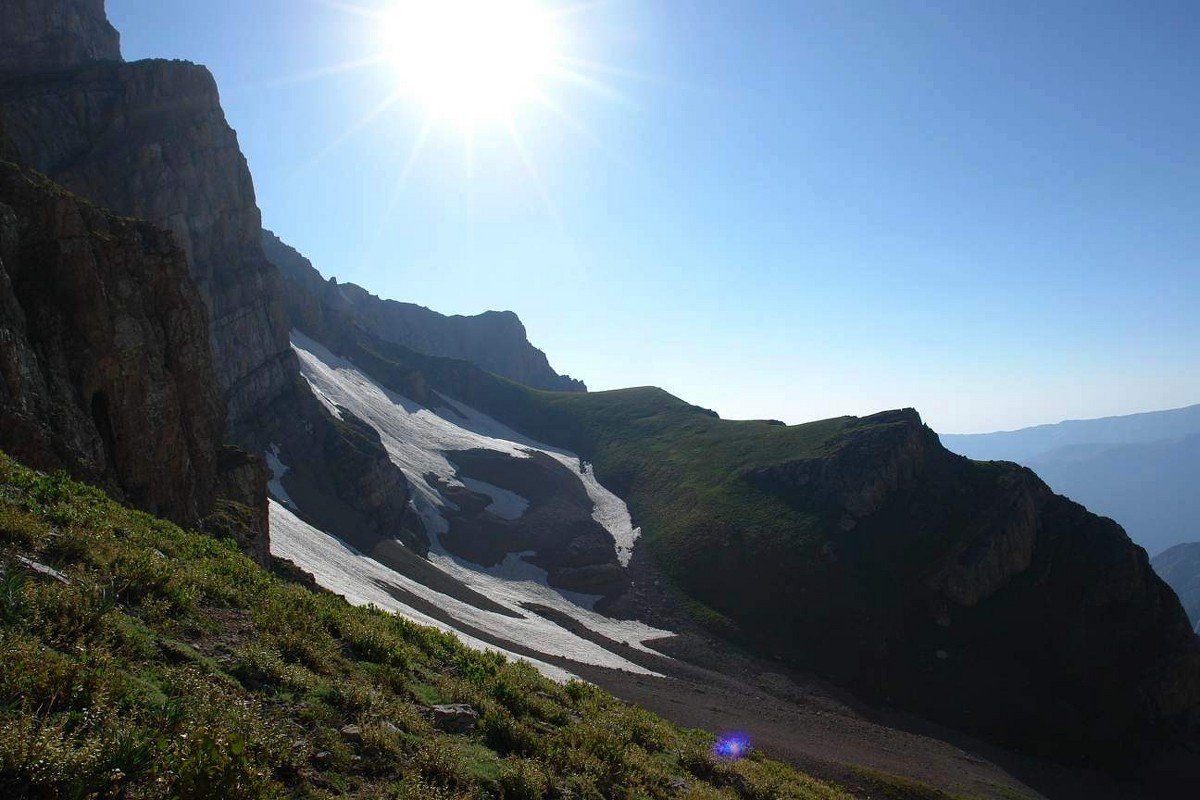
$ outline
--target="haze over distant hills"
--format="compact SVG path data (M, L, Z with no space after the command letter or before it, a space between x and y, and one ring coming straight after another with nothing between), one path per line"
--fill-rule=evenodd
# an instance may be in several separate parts
M984 434L940 436L944 445L955 452L979 460L1009 460L1031 467L1056 491L1122 523L1131 537L1153 555L1180 543L1194 540L1200 527L1200 499L1194 491L1195 476L1200 473L1200 404L1177 409L1090 420L1075 420L1011 431Z

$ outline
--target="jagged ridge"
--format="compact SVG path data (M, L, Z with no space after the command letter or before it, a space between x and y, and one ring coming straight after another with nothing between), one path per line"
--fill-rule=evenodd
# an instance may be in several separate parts
M308 260L269 231L263 231L263 242L266 255L281 271L287 283L288 310L294 325L302 331L321 340L329 339L335 327L348 319L381 340L395 343L426 354L466 360L497 374L535 388L557 391L587 391L584 382L555 373L544 353L529 342L523 324L514 312L489 311L476 316L446 316L417 305L381 299L355 284L326 281Z

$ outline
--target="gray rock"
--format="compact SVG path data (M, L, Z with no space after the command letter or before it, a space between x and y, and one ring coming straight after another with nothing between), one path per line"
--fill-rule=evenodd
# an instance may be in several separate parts
M0 4L3 20L0 30L0 71L17 70L50 70L70 67L98 60L121 61L119 35L106 18L104 0L4 0Z
M473 316L447 316L417 305L382 299L353 284L326 281L306 258L269 231L263 231L263 245L266 255L282 272L286 285L289 312L297 327L318 340L329 341L338 325L349 319L377 338L404 346L419 353L465 360L492 372L532 387L560 391L586 391L583 382L555 373L544 353L529 342L526 331L518 316L510 311L489 311Z
M431 712L435 727L444 732L454 734L468 733L474 728L479 719L479 713L468 704L445 704L431 706Z

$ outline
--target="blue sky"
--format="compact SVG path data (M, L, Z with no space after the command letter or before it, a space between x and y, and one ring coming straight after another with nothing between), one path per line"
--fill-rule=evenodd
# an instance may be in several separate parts
M253 172L264 222L331 276L450 314L512 308L557 368L602 389L652 384L730 417L771 417L793 422L914 405L937 431L974 432L1200 403L1200 5L1193 2L743 2L732 0L619 0L591 4L562 21L571 54L612 68L589 72L603 87L553 83L546 91L573 122L539 107L522 110L515 123L536 180L506 131L497 126L477 129L469 176L460 129L437 126L401 182L424 117L419 105L401 100L357 130L355 126L397 86L395 71L381 64L311 78L324 67L360 59L377 46L370 21L320 0L107 0L127 58L182 57L211 67Z

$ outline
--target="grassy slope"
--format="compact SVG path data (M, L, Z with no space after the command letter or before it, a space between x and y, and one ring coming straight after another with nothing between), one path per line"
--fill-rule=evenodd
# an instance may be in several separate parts
M224 543L119 506L95 489L23 468L0 453L0 796L61 797L349 797L658 798L848 798L848 794L757 756L730 765L709 756L710 736L680 729L585 684L554 685L528 667L464 648L451 636L275 578ZM483 713L472 734L452 736L437 732L423 714L421 703L466 702ZM69 576L69 586L38 575L21 557L49 565ZM340 732L348 724L360 726L357 734Z
M658 389L648 387L582 394L538 391L495 376L463 362L427 357L401 347L363 338L345 345L343 352L380 382L415 399L434 402L428 387L439 389L540 441L570 449L593 462L601 481L626 501L658 561L693 598L709 605L696 608L714 624L737 627L711 608L724 604L725 594L715 576L727 569L731 552L751 566L756 560L785 561L794 576L815 562L825 541L823 519L778 495L759 490L741 477L746 470L829 454L862 420L847 416L790 427L767 421L728 421Z

